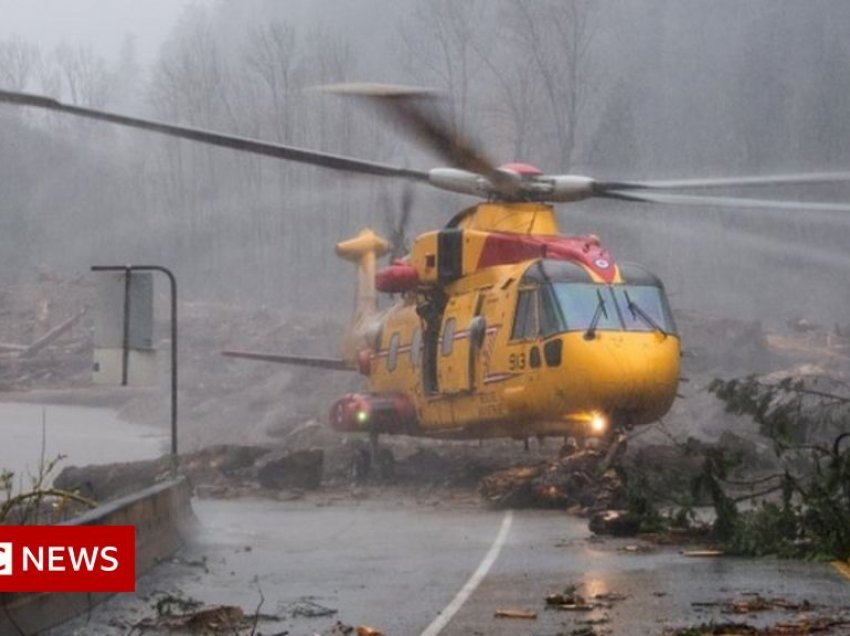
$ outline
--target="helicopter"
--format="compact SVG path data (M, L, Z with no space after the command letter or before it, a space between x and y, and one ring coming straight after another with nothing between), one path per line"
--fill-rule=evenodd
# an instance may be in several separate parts
M657 421L671 409L680 379L681 342L662 280L641 265L615 260L595 235L562 235L553 205L592 198L658 204L849 211L850 206L838 203L805 203L704 194L706 190L850 181L850 173L825 173L656 181L599 180L575 174L546 174L532 164L516 162L498 165L470 141L452 131L435 108L440 93L419 88L368 84L345 84L322 89L376 105L406 134L450 165L424 171L66 104L48 97L0 90L0 102L54 111L346 173L404 180L482 199L450 217L445 226L416 236L405 255L403 231L393 232L395 246L369 228L336 245L336 255L356 265L355 310L336 359L234 350L223 351L226 356L358 373L366 377L367 391L343 395L330 407L329 424L339 432L369 434L372 461L377 461L379 435L400 435L456 439L557 437L599 441L611 449L623 441L626 431ZM405 197L400 228L410 216L410 198ZM389 307L379 308L380 294L396 299ZM391 254L390 264L378 269L378 259Z

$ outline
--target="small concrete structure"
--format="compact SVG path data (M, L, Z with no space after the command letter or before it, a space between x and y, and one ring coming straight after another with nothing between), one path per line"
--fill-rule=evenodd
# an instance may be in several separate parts
M181 477L154 486L98 507L62 525L133 525L136 529L136 576L141 575L161 560L172 555L184 544L186 535L195 523L190 501L191 489L186 479ZM93 606L112 595L105 593L0 593L0 635L36 634L89 610Z

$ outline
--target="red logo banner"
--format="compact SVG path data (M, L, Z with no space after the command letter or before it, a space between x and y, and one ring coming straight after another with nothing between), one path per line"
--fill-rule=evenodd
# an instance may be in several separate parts
M135 528L131 526L0 526L0 592L131 592L135 590Z

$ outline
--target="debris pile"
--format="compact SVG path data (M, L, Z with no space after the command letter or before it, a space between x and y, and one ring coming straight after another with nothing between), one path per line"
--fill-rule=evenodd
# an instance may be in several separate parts
M188 477L198 494L206 496L228 497L266 492L314 490L320 486L324 456L323 450L276 451L269 447L218 445L180 457L180 472ZM99 501L114 499L160 481L170 474L171 463L168 455L155 460L64 468L53 482L56 488L79 493Z
M276 615L261 614L259 606L253 614L249 615L241 607L229 605L208 605L198 600L184 597L178 594L164 594L152 605L155 615L144 618L130 626L130 632L146 633L151 632L157 633L220 634L236 635L257 633L256 628L260 621L276 622L281 619Z
M665 629L662 636L808 636L812 634L822 634L839 636L847 634L847 629L850 624L850 620L837 617L817 617L815 618L801 618L790 621L783 621L762 627L758 627L747 623L733 622L708 622L686 627Z
M605 592L593 594L590 598L578 593L578 585L569 585L560 591L548 594L545 598L546 609L555 609L563 611L576 611L580 612L591 611L595 609L609 609L616 603L627 599L625 595L615 592Z
M691 606L700 608L717 607L723 614L749 614L775 610L780 610L798 612L811 612L819 607L806 599L798 602L780 598L767 598L758 593L744 594L739 598L724 601L708 602L693 602Z
M373 627L362 625L357 627L338 621L337 623L317 636L384 636L384 633Z
M585 513L603 509L625 507L626 495L623 480L617 470L611 467L603 471L605 455L598 450L586 449L550 462L526 466L518 466L496 472L481 480L479 491L485 501L496 507L510 507L514 508L535 507L564 508L576 513Z
M92 340L92 318L87 311L93 300L93 286L80 277L69 280L42 268L37 275L37 284L0 288L0 391L19 391L37 387L50 388L57 387L80 386L90 383Z

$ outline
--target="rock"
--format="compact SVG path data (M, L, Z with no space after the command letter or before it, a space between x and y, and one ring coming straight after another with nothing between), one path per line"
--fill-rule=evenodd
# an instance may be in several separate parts
M220 446L219 458L211 463L212 466L216 467L224 474L229 476L238 474L240 472L253 466L258 459L269 452L267 448L255 446L239 446L228 445L224 446Z
M255 478L262 487L273 490L294 489L314 490L320 488L325 453L321 450L308 450L291 452L286 450L270 452L259 459L255 466Z
M589 529L595 534L601 534L621 537L634 536L639 532L640 526L640 519L636 516L624 510L606 510L595 513L591 518L589 524Z
M66 467L58 474L53 483L56 488L78 493L101 503L105 501L123 496L155 484L158 480L168 475L170 460L167 456L156 460L149 460L127 463L116 463L103 465L71 466Z

